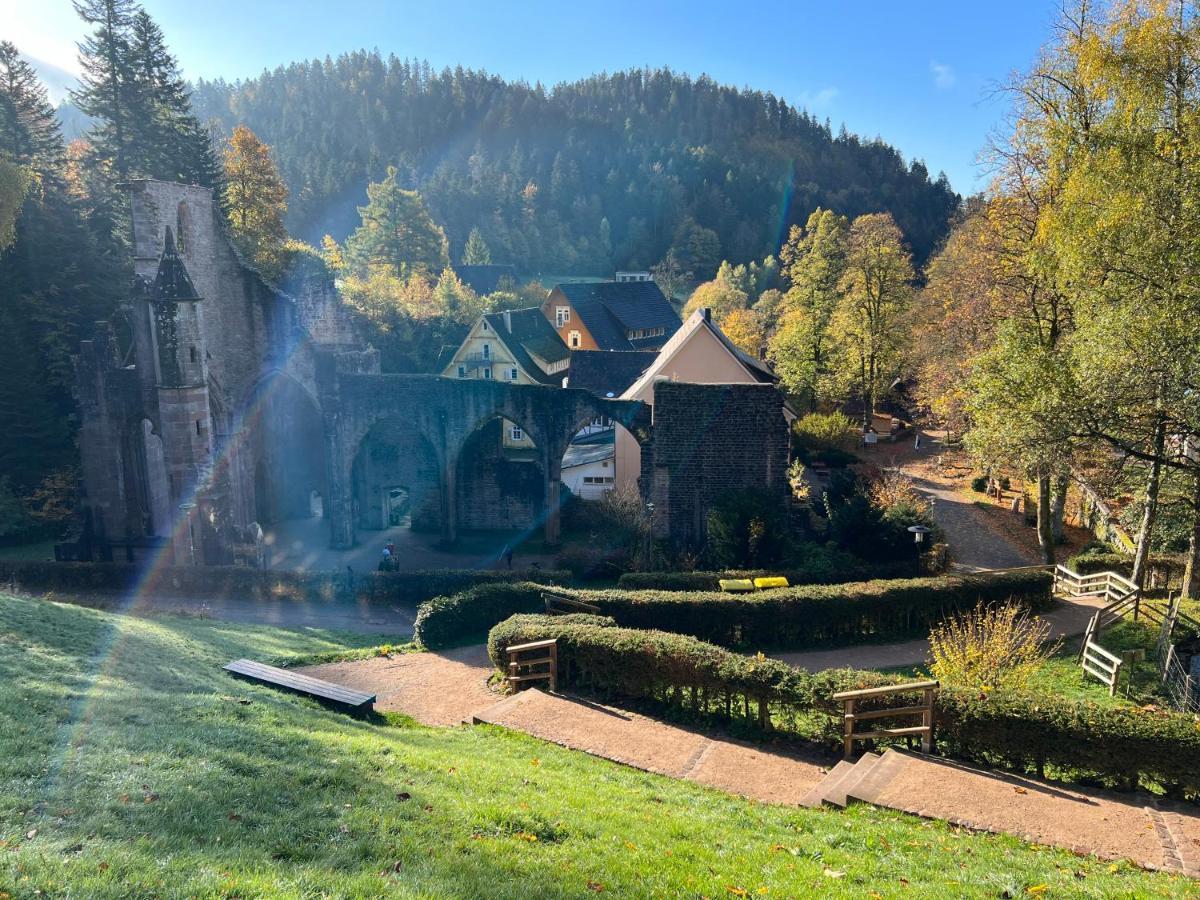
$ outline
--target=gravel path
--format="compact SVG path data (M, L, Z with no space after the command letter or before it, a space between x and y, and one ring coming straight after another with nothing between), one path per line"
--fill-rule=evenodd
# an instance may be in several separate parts
M1040 562L993 528L984 514L955 491L928 479L913 477L913 483L918 490L933 501L933 512L935 520L942 530L951 549L952 560L956 567L970 571L1017 567L1036 564Z
M776 658L789 664L815 672L835 668L883 669L915 666L927 662L929 654L929 643L926 638L887 644L864 644L825 650L798 651L772 654ZM1082 634L1094 612L1104 604L1103 597L1069 600L1056 600L1054 606L1040 617L1051 624L1053 639L1068 639Z
M497 703L504 696L490 690L487 682L494 670L483 644L441 652L416 652L359 661L326 664L299 669L305 674L359 690L376 693L376 710L404 712L425 725L448 726L470 721L473 714Z

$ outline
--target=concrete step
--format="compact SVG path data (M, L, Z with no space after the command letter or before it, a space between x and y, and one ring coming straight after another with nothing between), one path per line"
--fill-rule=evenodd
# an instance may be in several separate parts
M849 772L853 770L854 764L844 760L838 762L818 784L801 799L800 805L808 807L820 807L824 801L826 791L842 779Z
M847 803L851 800L874 804L897 773L905 764L908 758L905 754L889 748L854 785L847 787Z
M845 807L857 786L872 773L881 759L880 755L872 753L865 753L844 777L825 791L824 802L839 807Z

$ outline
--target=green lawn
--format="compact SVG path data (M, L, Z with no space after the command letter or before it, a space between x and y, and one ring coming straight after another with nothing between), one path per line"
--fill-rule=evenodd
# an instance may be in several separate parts
M837 812L771 807L630 769L498 730L465 727L449 730L356 721L304 700L230 679L218 667L233 657L276 658L289 653L329 653L349 648L344 639L329 633L288 631L177 617L138 618L0 595L0 897L316 897L320 896L515 897L589 896L601 890L616 896L913 896L1128 896L1200 894L1189 880L1091 860L863 807Z

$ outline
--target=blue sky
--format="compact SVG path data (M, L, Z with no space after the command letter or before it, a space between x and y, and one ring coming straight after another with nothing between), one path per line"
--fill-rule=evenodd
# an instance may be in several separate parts
M719 81L771 91L819 116L867 137L880 136L911 158L923 158L933 174L944 169L957 191L971 191L984 183L975 157L1005 113L1005 102L994 90L1012 71L1027 67L1049 34L1055 0L1011 0L1003 4L972 2L782 2L624 2L589 3L404 0L400 2L260 0L145 0L145 6L162 26L188 77L242 78L290 61L370 46L404 57L427 58L435 67L458 64L547 84L635 66L666 66L695 75L705 73ZM71 72L77 69L74 44L85 33L68 0L0 0L0 34L39 62Z

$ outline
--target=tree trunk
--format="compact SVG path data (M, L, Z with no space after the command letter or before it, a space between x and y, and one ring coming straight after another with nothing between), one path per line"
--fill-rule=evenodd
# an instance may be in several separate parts
M1144 506L1131 576L1131 580L1140 587L1145 579L1152 531L1156 520L1158 500L1161 484L1162 459L1165 442L1165 427L1160 421L1156 426L1154 437L1154 456L1147 481Z
M1193 499L1192 525L1182 587L1182 594L1195 599L1200 593L1200 475L1196 475Z
M1053 565L1055 561L1055 546L1052 527L1051 480L1048 474L1039 473L1038 479L1037 534L1043 564Z
M1052 536L1055 543L1060 545L1064 540L1064 523L1067 495L1070 481L1068 475L1061 475L1055 478L1051 513L1052 523Z

